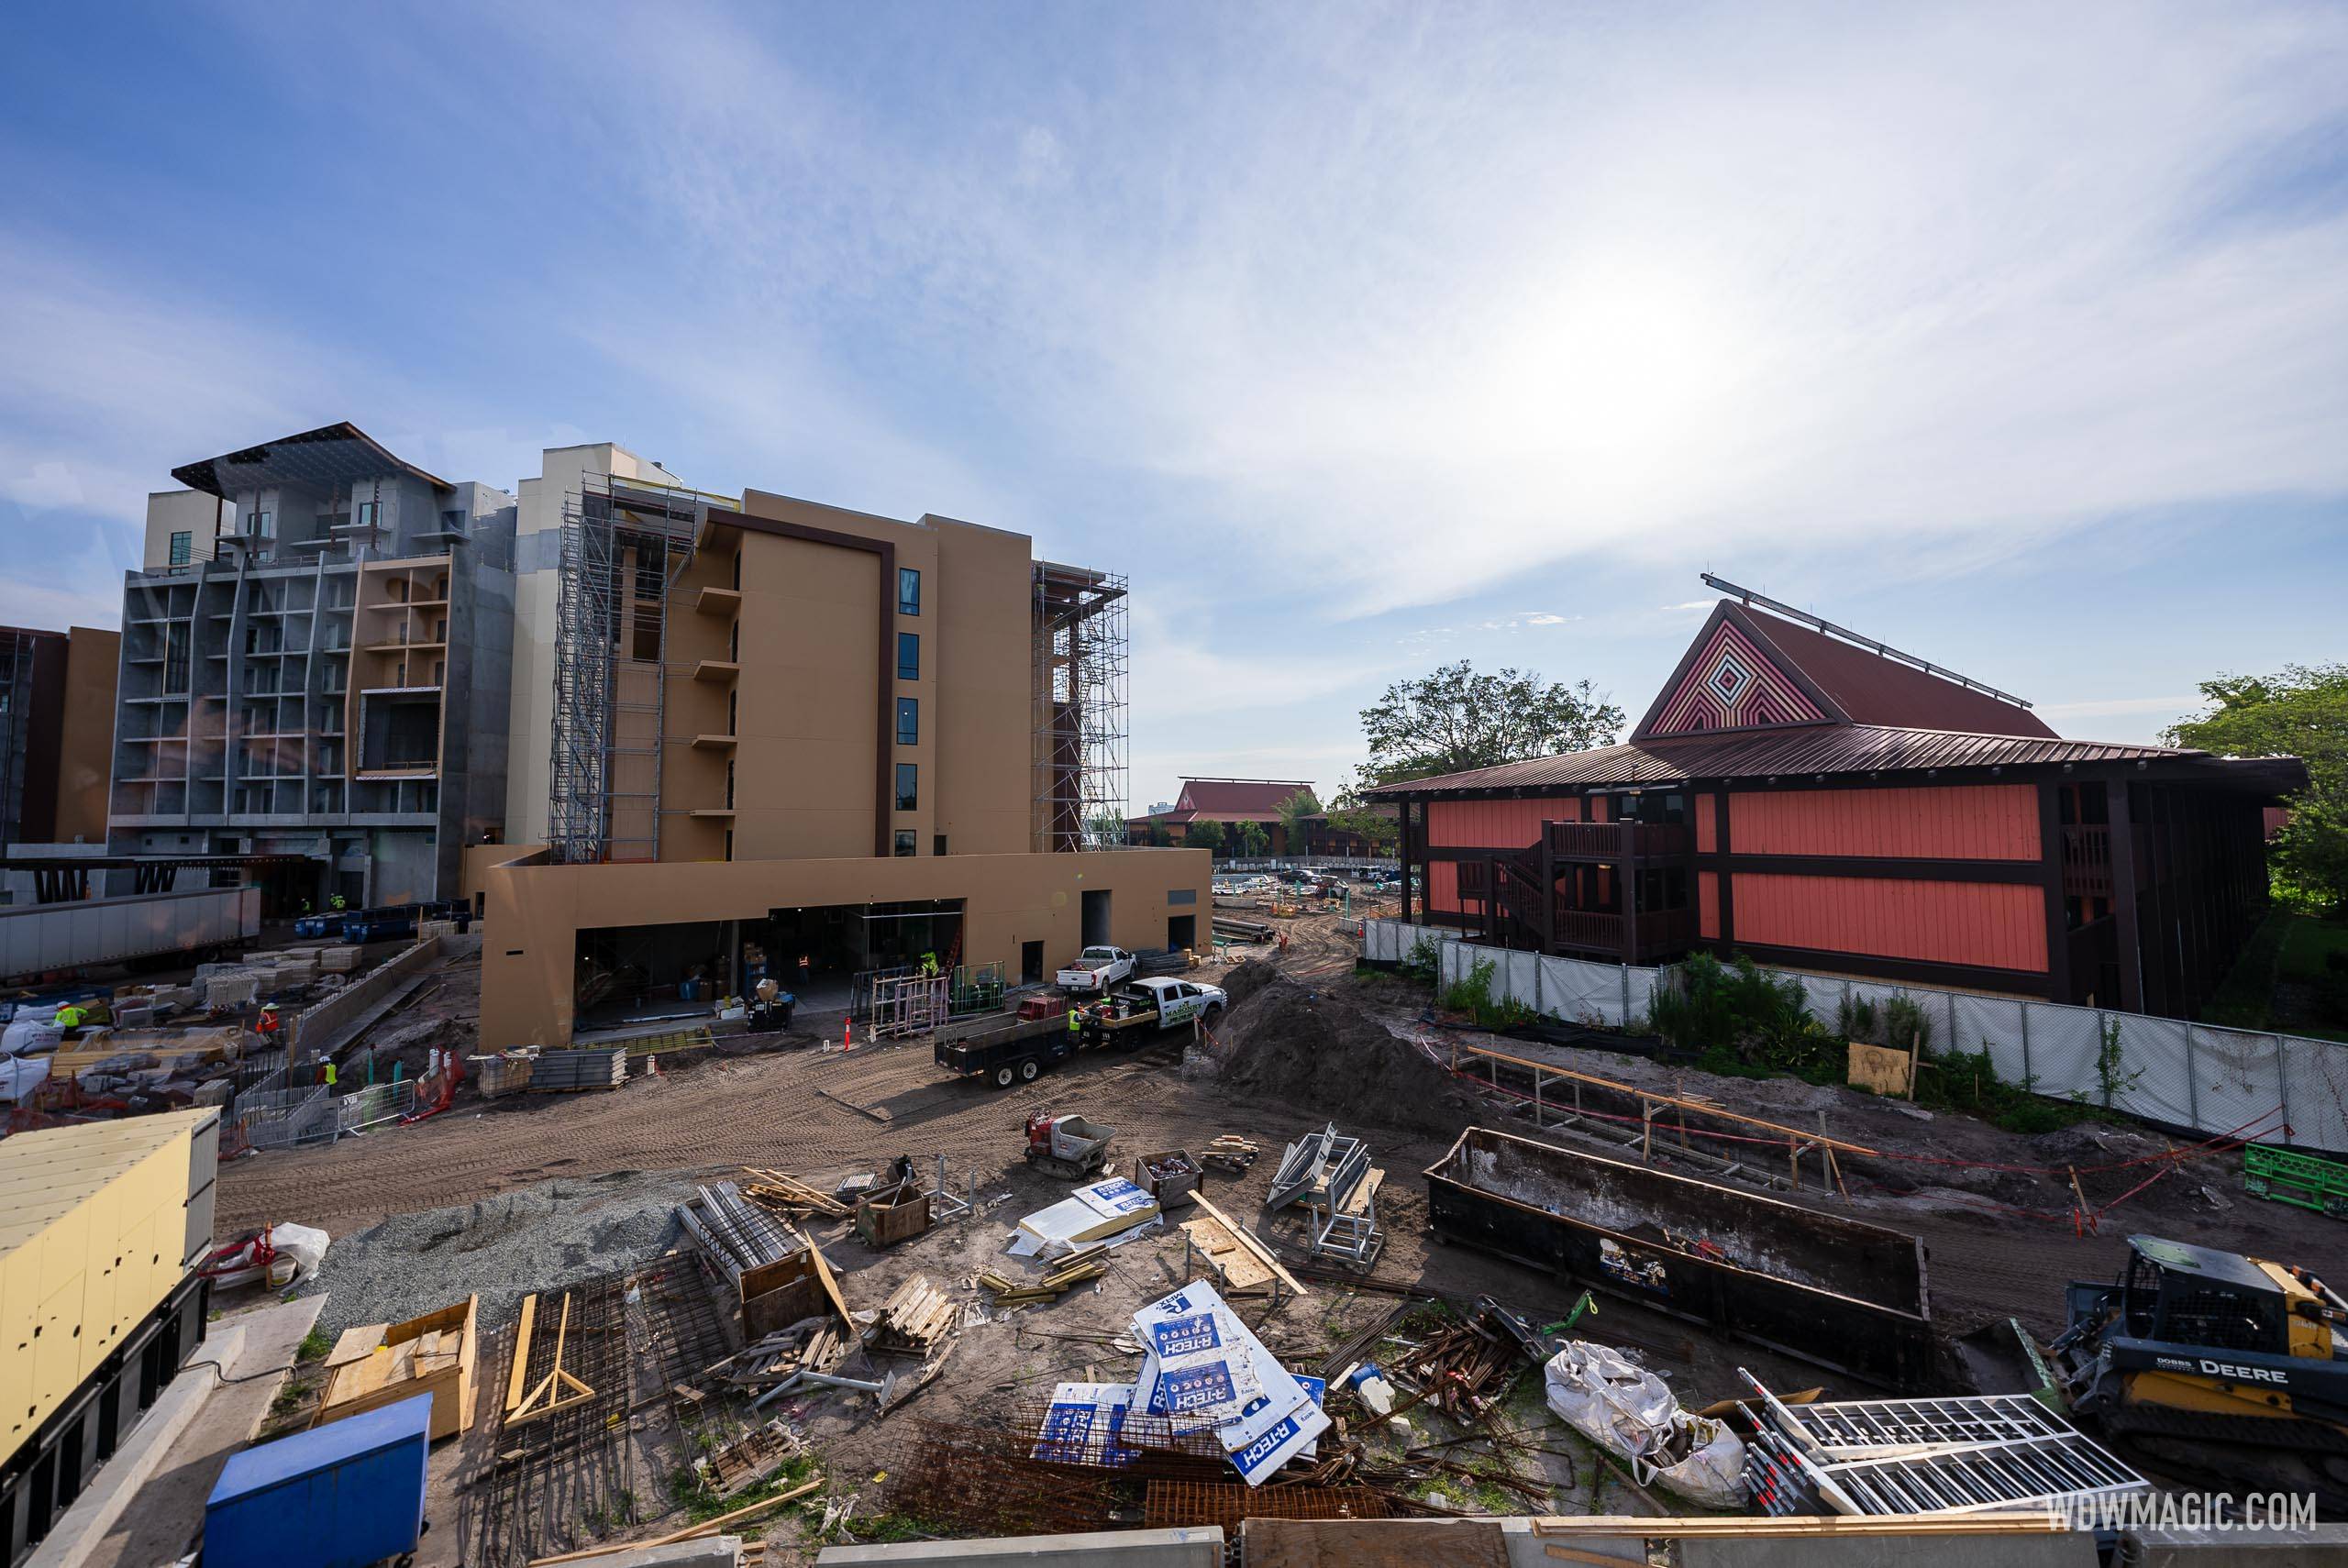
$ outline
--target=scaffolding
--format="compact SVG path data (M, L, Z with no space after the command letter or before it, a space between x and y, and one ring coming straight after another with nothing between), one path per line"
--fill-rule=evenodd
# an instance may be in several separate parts
M592 474L566 500L560 538L555 638L548 845L555 858L565 863L658 859L668 599L677 578L692 562L708 503L689 491Z
M1122 575L1039 561L1033 566L1033 689L1036 712L1032 759L1035 786L1031 828L1038 851L1063 852L1123 845L1128 802L1127 717L1129 655L1127 582Z

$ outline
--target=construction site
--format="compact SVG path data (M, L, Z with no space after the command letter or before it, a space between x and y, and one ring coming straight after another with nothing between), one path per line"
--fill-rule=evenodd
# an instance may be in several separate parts
M915 1554L974 1538L1216 1529L1252 1551L1413 1551L1428 1562L1548 1561L1552 1546L1632 1563L1664 1540L1729 1562L1778 1541L1869 1562L1882 1532L1957 1561L2094 1561L2093 1536L2054 1530L2045 1507L2207 1481L2033 1400L2030 1356L2069 1327L2060 1281L2121 1279L2137 1235L2320 1265L2338 1220L2244 1192L2240 1147L2095 1120L2030 1137L1855 1088L1712 1077L1633 1036L1483 1029L1410 976L1361 966L1361 922L1306 901L1227 913L1243 935L1179 975L1221 1000L1194 1022L1057 1055L1007 1092L957 1067L964 1048L1019 1030L1058 1050L1070 998L1023 1025L1018 1004L898 1039L858 1039L850 1012L806 1012L790 1033L657 1036L553 1093L469 1074L440 1115L223 1159L202 1267L213 1326L313 1345L285 1379L223 1386L261 1434L319 1433L404 1400L429 1409L420 1562L525 1565L662 1540L779 1564L880 1542ZM454 955L352 1044L466 1055L478 968ZM1199 1318L1246 1353L1239 1405L1151 1408L1151 1386L1193 1387L1162 1320ZM105 1562L153 1561L197 1528L201 1499L163 1493L96 1544ZM1236 1412L1290 1397L1269 1463L1244 1458L1273 1423ZM1879 1473L1887 1422L1898 1426L1899 1474Z
M0 1186L17 1195L4 1326L29 1397L0 1486L16 1564L262 1561L294 1529L349 1560L487 1568L944 1561L1000 1554L1076 1562L2221 1562L2235 1542L2179 1503L2289 1501L2279 1546L2348 1554L2348 1301L2326 1284L2348 1196L2338 1049L2149 1014L2192 999L2243 925L2244 830L2288 766L2058 742L2016 701L1774 604L1723 600L1630 745L1381 788L1398 856L1307 826L1298 781L1191 778L1168 813L1128 816L1129 586L1119 573L1038 559L1025 536L931 515L908 523L765 492L713 496L613 446L550 449L514 502L512 755L504 833L463 844L445 898L286 914L253 885L205 890L224 923L124 919L19 944ZM36 929L73 923L80 881L124 858L149 901L175 867L298 883L316 868L296 845L266 854L40 857ZM1286 811L1338 853L1216 865L1211 848L1128 845L1132 823L1267 822ZM1733 750L1800 743L1867 766L1794 790ZM442 567L360 562L408 628L445 593ZM426 733L384 735L420 779ZM1883 730L1943 759L1878 756Z

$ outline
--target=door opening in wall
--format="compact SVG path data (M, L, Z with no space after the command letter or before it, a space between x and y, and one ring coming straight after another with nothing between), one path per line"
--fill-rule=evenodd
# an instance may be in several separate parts
M1021 980L1022 985L1040 984L1044 977L1044 943L1039 940L1022 943Z
M1111 889L1096 889L1081 892L1081 944L1087 946L1108 944L1112 941Z
M1187 914L1168 917L1167 944L1171 949L1179 951L1193 948L1196 944L1196 916Z

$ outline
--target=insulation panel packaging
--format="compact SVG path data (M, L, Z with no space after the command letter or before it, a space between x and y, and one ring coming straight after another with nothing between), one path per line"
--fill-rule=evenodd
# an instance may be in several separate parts
M0 1423L1 1465L179 1286L210 1242L220 1112L208 1108L20 1133L0 1141Z
M1069 1198L1022 1218L1007 1249L1015 1256L1059 1256L1080 1246L1117 1238L1161 1218L1161 1211L1156 1199L1126 1179L1115 1176L1078 1188Z
M1249 1485L1259 1485L1290 1460L1310 1452L1330 1423L1319 1407L1322 1390L1289 1373L1207 1284L1194 1283L1138 1310L1130 1321L1146 1352L1135 1394L1135 1406L1177 1426L1210 1427Z
M1122 1427L1135 1402L1135 1385L1066 1382L1057 1385L1031 1456L1038 1461L1101 1465L1115 1468L1129 1466L1139 1457L1138 1451L1121 1444Z

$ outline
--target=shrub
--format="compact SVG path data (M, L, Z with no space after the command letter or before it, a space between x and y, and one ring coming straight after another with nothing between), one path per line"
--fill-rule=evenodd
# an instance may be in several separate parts
M1439 999L1444 1008L1471 1015L1479 1026L1495 1030L1528 1021L1536 1016L1532 1009L1510 998L1494 998L1493 986L1497 972L1496 961L1485 959L1474 963L1468 976L1445 990Z
M1846 990L1838 1006L1836 1032L1848 1042L1878 1043L1879 1016L1873 1001Z
M1809 1016L1805 993L1797 977L1770 976L1742 955L1725 966L1711 954L1698 954L1659 974L1650 1001L1647 1028L1676 1046L1699 1052L1706 1061L1731 1061L1744 1068L1769 1068L1794 1073L1818 1082L1841 1082L1846 1071L1842 1045Z

